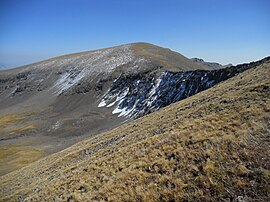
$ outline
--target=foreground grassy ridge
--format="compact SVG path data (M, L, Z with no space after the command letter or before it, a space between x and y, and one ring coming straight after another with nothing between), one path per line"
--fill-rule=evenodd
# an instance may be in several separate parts
M217 201L239 199L243 197L259 201L270 201L269 188L270 176L269 165L270 153L269 149L270 93L270 64L264 64L255 69L251 69L206 91L200 93L187 99L169 106L159 111L77 144L60 152L40 160L19 170L0 177L0 189L1 201L14 201L18 200L35 201L154 201Z

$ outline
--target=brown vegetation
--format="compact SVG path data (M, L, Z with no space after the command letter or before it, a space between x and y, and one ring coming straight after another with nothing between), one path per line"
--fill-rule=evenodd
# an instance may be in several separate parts
M29 147L28 142L17 144L2 144L0 147L0 176L20 168L30 163L39 159L44 156L42 150L37 148L33 148ZM28 134L32 130L37 127L33 124L28 122L28 120L34 114L29 112L28 113L14 114L8 114L0 116L0 140L6 140L22 136Z
M33 129L37 127L33 124L28 122L30 117L35 113L27 112L28 113L12 114L8 114L0 116L0 140L7 139L21 135L25 132Z
M0 147L0 175L3 175L15 170L16 170L25 166L32 162L36 161L44 156L43 150L38 148L33 148L26 142L23 143L19 144L11 144L7 146L4 146Z
M270 185L270 160L269 128L270 114L270 64L263 64L256 68L247 71L210 89L177 103L171 105L156 112L102 134L76 144L69 148L40 160L19 170L0 177L0 193L2 201L14 201L18 200L33 201L230 201L243 200L270 201L269 189Z

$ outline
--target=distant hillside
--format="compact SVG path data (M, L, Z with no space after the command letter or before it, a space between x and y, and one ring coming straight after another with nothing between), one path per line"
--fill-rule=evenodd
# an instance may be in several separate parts
M269 142L270 110L270 67L269 58L257 63L249 64L251 68L244 72L207 90L138 119L101 134L78 143L62 151L44 158L21 169L0 177L0 191L1 201L139 201L270 201L270 195L270 146Z
M202 59L198 58L191 58L192 61L198 64L200 64L206 66L207 66L212 69L218 69L225 68L233 66L232 64L222 65L218 63L214 62L206 62Z

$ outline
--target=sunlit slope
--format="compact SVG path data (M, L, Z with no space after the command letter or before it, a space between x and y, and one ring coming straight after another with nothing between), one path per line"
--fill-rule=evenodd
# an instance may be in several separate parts
M146 59L151 61L157 65L162 66L167 68L167 70L174 71L182 71L199 70L197 69L206 70L211 70L216 69L206 65L197 63L189 59L183 55L177 52L173 51L168 48L163 48L152 44L146 43L141 43L136 43L132 44L132 48L134 52L134 54L140 57L146 58Z
M9 201L21 199L37 201L69 200L78 201L193 201L213 201L251 199L265 201L269 201L269 190L270 174L269 167L270 147L269 143L270 99L270 63L264 63L196 95L164 108L159 111L146 116L112 130L76 144L71 147L31 164L24 168L1 177L0 182L0 189L1 201Z

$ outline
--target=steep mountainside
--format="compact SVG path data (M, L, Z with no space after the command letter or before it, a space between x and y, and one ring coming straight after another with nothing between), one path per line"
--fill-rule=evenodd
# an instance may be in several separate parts
M269 58L259 62L248 65L250 69L207 90L114 129L76 144L71 147L33 163L19 170L0 177L0 195L2 201L144 201L269 201L270 164L269 124L270 118L270 67ZM174 76L179 74L169 73Z
M269 59L262 60L257 63L246 64L219 70L210 71L210 67L195 63L180 54L154 45L143 43L135 43L105 49L62 56L37 63L14 69L0 72L0 146L1 162L0 175L7 173L42 157L65 148L86 137L92 136L113 128L125 122L157 110L163 107L193 95L250 68Z
M102 98L99 107L108 107L117 106L112 113L117 113L119 117L124 116L134 117L136 118L157 110L170 104L179 101L211 87L246 70L256 66L265 62L269 62L270 58L266 58L257 62L256 62L234 66L223 69L209 71L205 70L178 72L165 71L160 74L155 74L155 71L146 72L143 74L134 74L130 76L121 76L113 82L109 89Z

